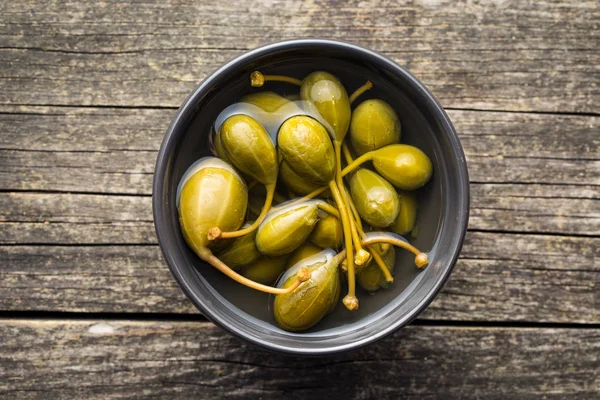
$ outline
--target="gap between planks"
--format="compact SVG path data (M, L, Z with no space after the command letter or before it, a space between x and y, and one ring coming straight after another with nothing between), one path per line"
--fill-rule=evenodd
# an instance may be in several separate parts
M44 116L53 115L52 113L43 113L1 110L2 107L29 107L33 108L37 107L76 108L95 109L93 108L104 109L131 109L154 110L178 110L180 107L170 106L127 105L97 104L71 104L49 103L0 103L0 115L40 115ZM481 108L456 107L442 107L448 111L458 111L475 112L498 113L521 114L529 114L555 116L595 117L600 117L600 113L590 112L562 111L526 110L493 109Z
M88 321L105 320L128 321L171 322L212 322L201 314L161 313L95 312L37 311L38 310L14 311L0 310L0 319L17 320L47 320L70 321ZM421 319L417 318L409 323L409 325L442 327L507 328L523 329L529 328L534 329L538 328L573 329L600 329L600 323L572 323L550 322L482 320L455 320Z

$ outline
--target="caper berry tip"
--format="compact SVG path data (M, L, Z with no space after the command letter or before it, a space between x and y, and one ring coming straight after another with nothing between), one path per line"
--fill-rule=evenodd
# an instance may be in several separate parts
M419 253L415 258L415 263L418 268L422 268L428 265L428 255L425 253Z
M298 271L296 276L299 281L304 282L310 279L311 277L311 273L309 269L305 267L303 267Z
M261 87L263 86L265 82L265 78L263 74L259 71L255 71L251 73L250 78L251 86L254 87Z
M347 272L347 263L345 259L340 263L340 269L341 267L342 271Z
M371 256L369 252L361 248L357 252L355 256L355 265L360 266L364 265L370 260Z
M221 237L222 232L220 228L216 227L213 227L208 230L207 236L210 241L215 240Z
M356 296L346 295L342 301L348 310L352 311L358 309L359 305L359 302Z

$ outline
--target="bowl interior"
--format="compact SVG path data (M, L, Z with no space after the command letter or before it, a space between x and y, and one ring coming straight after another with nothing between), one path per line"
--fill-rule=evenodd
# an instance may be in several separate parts
M160 242L167 261L185 292L207 317L244 338L271 348L298 353L315 353L336 351L368 342L408 322L429 303L449 273L462 244L468 209L468 184L462 151L447 118L430 96L409 74L399 72L398 66L375 54L349 45L324 42L320 44L299 42L294 46L274 46L257 50L229 64L205 81L185 103L169 129L157 165L155 188L155 221ZM419 191L418 236L412 243L423 251L430 252L430 265L421 271L414 266L412 254L398 248L394 285L371 295L359 289L360 309L349 313L340 303L337 310L306 333L290 333L279 329L273 321L270 296L241 286L202 261L189 249L180 233L175 202L176 185L187 168L197 159L210 154L207 143L211 125L222 109L238 100L242 95L262 90L270 90L283 94L298 94L298 88L290 84L268 83L261 89L250 88L249 73L257 69L269 73L289 75L300 78L315 70L325 70L337 76L350 94L368 79L373 82L374 88L361 96L355 105L368 98L384 99L396 110L402 125L401 142L416 145L432 159L434 173L431 181Z

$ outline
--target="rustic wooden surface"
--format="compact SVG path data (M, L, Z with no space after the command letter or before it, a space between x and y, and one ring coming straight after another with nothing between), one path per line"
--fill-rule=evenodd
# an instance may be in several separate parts
M598 398L600 394L600 51L600 4L596 1L343 1L260 1L234 6L222 1L107 1L95 2L26 0L0 3L0 385L0 398L321 398ZM405 66L430 87L447 110L460 135L470 169L472 206L469 230L461 257L447 286L415 324L374 345L349 354L309 359L276 356L241 342L204 321L174 283L156 245L151 210L151 183L155 159L163 134L177 106L202 78L226 61L256 46L283 39L315 36L342 39L373 48Z
M584 398L599 387L598 356L600 349L600 334L599 330L552 328L501 328L412 326L374 345L347 354L324 358L300 358L275 355L247 346L206 322L174 322L89 320L75 321L1 320L0 333L7 338L0 351L0 359L6 360L0 373L0 393L36 398L94 398L113 399L159 397L174 399L221 398L261 398L265 399L294 398L415 398L419 397L462 398L529 398L541 396L548 398Z

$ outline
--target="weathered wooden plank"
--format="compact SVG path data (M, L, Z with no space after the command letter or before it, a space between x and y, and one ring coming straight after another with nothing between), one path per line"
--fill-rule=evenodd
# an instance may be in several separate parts
M0 123L3 133L0 137L0 187L4 190L39 190L112 193L150 194L153 171L158 147L173 110L139 110L104 108L27 107L0 107ZM453 111L449 112L456 125L467 156L472 182L494 182L558 184L577 184L571 195L589 196L589 189L581 185L600 185L600 141L598 133L599 117L486 112Z
M597 199L600 180L600 145L597 133L598 117L455 111L450 114L457 124L468 157L472 182L524 182L528 185L473 185L473 199L472 226L478 229L495 229L597 234L598 201L588 200L558 200L538 201L540 197ZM3 107L5 114L0 115L0 122L8 134L2 136L0 155L0 180L2 190L32 190L112 192L150 194L155 152L162 135L159 120L168 123L171 110L92 109L57 107ZM45 127L46 131L35 127Z
M373 48L407 67L428 85L447 107L551 111L596 112L600 91L598 84L600 35L597 28L600 12L593 2L547 2L510 0L501 2L439 1L398 2L394 1L355 1L272 2L263 0L250 6L234 6L216 1L205 2L175 1L167 5L151 2L130 4L112 0L88 4L72 1L50 3L28 0L0 4L0 22L4 27L0 42L0 78L3 84L0 103L41 104L156 106L177 106L198 81L224 62L250 48L282 39L309 37L326 37L345 40Z
M197 313L196 309L185 297L178 287L161 255L159 247L155 245L145 246L11 246L0 247L0 257L4 261L0 274L0 309L11 310L75 311L80 312L122 312L133 313L138 312L161 313Z
M175 109L124 109L120 108L20 106L0 105L0 124L2 131L0 138L0 148L10 150L31 150L67 152L151 151L157 151L169 123L175 113ZM449 115L458 132L467 154L486 156L499 156L504 155L577 159L600 158L600 140L597 133L600 129L600 117L580 115L543 114L476 111L448 110Z
M600 320L597 292L600 285L600 248L598 238L580 238L544 235L526 235L468 232L460 259L443 291L430 306L424 317L438 319L449 319L480 320L477 314L485 315L481 320L545 321L550 322L555 319L563 322L570 321L587 322Z
M84 398L118 399L129 398L228 399L249 398L274 399L283 397L302 398L394 399L415 398L475 399L484 396L491 399L516 398L594 398L600 395L600 378L598 374L600 345L600 331L595 329L477 328L410 326L375 344L351 353L319 358L302 358L272 354L244 343L208 323L194 322L62 321L2 320L0 326L0 355L4 367L0 372L0 394L8 398Z
M498 182L498 176L502 177L500 182L509 182L555 184L581 183L599 186L600 161L576 160L569 160L536 158L482 157L472 155L467 157L470 180L477 182L489 182L494 183Z
M461 142L467 155L545 158L552 158L569 160L576 159L600 159L600 117L577 115L491 112L448 110L449 115L460 137Z
M157 152L153 151L125 151L87 152L21 151L5 150L0 152L0 180L2 189L88 192L116 194L126 193L135 194L152 194L152 181Z
M152 222L151 197L147 196L118 196L96 195L33 193L17 193L0 193L0 221L17 223L21 222L44 223L87 224L99 223L97 224Z
M53 193L9 192L0 194L0 223L3 228L0 232L0 243L79 244L100 243L155 243L150 196L123 196ZM527 185L501 185L473 184L470 229L507 232L555 233L585 235L600 235L600 198L571 198L572 186L547 187L543 186L531 187Z
M4 190L67 191L76 192L150 194L156 156L156 152L140 151L83 152L55 152L0 150L0 186ZM470 178L472 182L544 184L600 186L600 161L581 159L566 160L529 157L489 156L482 156L467 154ZM572 192L577 192L579 188L572 188Z
M592 238L469 232L459 261L447 285L421 318L437 320L478 320L600 323L600 310L597 303L597 291L600 284L600 248ZM0 310L25 310L103 312L196 313L195 309L183 296L170 274L157 246L0 246L0 258L4 261L0 272Z
M537 232L575 234L600 235L600 187L596 187L594 199L571 198L572 192L572 186L554 187L530 187L526 185L509 185L471 184L471 197L472 203L469 224L471 229L500 230L518 232Z
M0 243L53 243L57 244L86 243L104 244L117 243L157 243L153 225L150 197L123 196L52 194L20 193L0 193L0 202L3 209L0 213Z
M82 107L45 107L11 106L2 105L0 109L0 126L2 130L0 137L0 148L4 149L19 150L69 152L152 151L158 151L161 141L171 119L177 110L171 109L137 109ZM574 124L581 119L576 118Z

